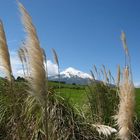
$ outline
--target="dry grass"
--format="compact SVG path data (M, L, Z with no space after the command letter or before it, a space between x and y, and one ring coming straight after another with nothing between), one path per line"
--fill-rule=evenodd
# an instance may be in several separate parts
M22 16L23 25L24 25L27 36L25 43L27 45L26 47L28 54L28 58L30 73L30 78L29 76L27 80L28 80L30 89L28 92L33 96L34 96L37 101L41 106L41 109L43 106L42 115L43 116L44 116L43 122L45 134L46 135L45 138L46 139L48 140L48 113L47 109L48 105L48 92L46 89L47 85L46 78L47 78L45 69L44 60L44 56L42 52L42 50L40 46L39 40L37 35L36 30L33 24L32 25L32 20L31 18L25 9L22 4L19 3L19 8L21 12Z
M99 133L100 136L102 134L106 136L106 138L112 134L113 133L117 133L117 130L116 129L106 125L94 124L92 125Z
M54 57L54 61L55 63L58 67L59 69L59 63L58 56L55 50L56 49L52 49L53 55Z
M1 63L4 71L6 75L6 79L11 83L8 83L8 86L5 92L5 97L9 100L7 101L8 103L5 107L8 111L3 114L8 120L8 121L6 120L7 123L5 125L6 128L7 126L13 130L10 133L9 131L9 135L13 136L13 140L15 136L17 138L15 139L20 139L20 117L18 115L18 111L19 111L17 106L18 106L16 98L17 98L17 95L16 95L14 87L15 85L12 73L12 70L10 61L10 57L8 48L6 40L6 38L3 26L2 21L0 21L0 49ZM9 118L6 117L7 113L9 117ZM4 104L1 101L2 105ZM8 94L8 99L7 97ZM2 99L4 99L3 97ZM8 91L10 92L7 92Z
M125 33L123 31L121 37L123 46L125 51L125 67L123 73L121 83L120 80L120 67L118 67L118 79L117 83L119 87L119 91L118 89L120 101L119 106L119 110L116 116L115 117L117 126L118 124L119 131L118 135L121 140L128 140L132 139L133 123L134 114L135 102L135 92L133 83L131 67L130 56L127 46Z
M7 44L6 39L5 33L4 30L2 21L0 21L0 55L2 64L1 62L1 64L4 71L7 77L8 81L10 81L11 83L12 79L12 72L10 60L10 57Z
M122 83L121 84L119 88L119 95L120 99L119 110L115 118L116 118L118 127L119 127L119 132L118 134L120 139L123 140L130 140L131 138L131 134L133 130L133 121L134 113L135 101L135 97L134 86L130 78L129 71L128 67L127 69L126 67L124 70Z
M103 69L102 73L103 73L104 78L104 82L105 84L109 83L109 77L108 77L106 69L104 65L102 65Z
M121 38L123 45L124 50L127 56L129 54L128 47L127 46L125 33L122 31Z
M120 78L121 74L120 65L118 65L117 71L117 75L116 84L118 88L120 83Z
M43 94L47 92L45 90L46 84L46 75L44 63L44 59L42 53L42 49L41 51L40 45L36 32L36 30L33 24L32 23L31 17L29 16L27 12L23 6L24 5L19 4L20 10L22 14L22 18L23 24L27 33L26 43L27 47L26 48L28 53L28 57L30 72L31 74L29 78L28 76L28 82L29 80L31 91L29 92L33 92L31 94L37 97L37 98L40 103L45 102L43 101L42 100L43 97L40 97L45 95Z
M22 64L22 66L24 77L26 76L25 69L24 65L25 67L24 63L27 63L25 54L24 50L25 49L21 47L20 49L19 47L18 54L18 55Z

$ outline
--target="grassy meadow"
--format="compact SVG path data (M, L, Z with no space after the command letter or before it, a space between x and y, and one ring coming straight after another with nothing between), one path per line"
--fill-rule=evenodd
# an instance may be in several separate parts
M85 104L88 104L87 90L87 86L77 85L65 84L61 83L60 96L61 96L67 99L73 104L80 108L82 106ZM140 88L135 88L136 100L136 114L137 118L140 118ZM49 83L51 87L55 90L55 92L59 93L59 83L53 82L51 82Z
M59 87L59 83L53 82L49 82L50 88L51 86L58 95L60 91L60 96L68 100L73 104L78 106L79 107L80 107L86 103L87 103L88 98L87 100L86 90L86 86L78 85L65 84L61 83L60 86L60 90Z
M91 72L92 77L89 84L84 86L80 85L73 85L48 81L47 68L46 69L47 61L45 50L40 45L39 38L37 35L35 26L33 25L31 17L22 4L18 2L18 5L24 29L26 33L24 41L18 51L19 58L22 66L24 78L19 78L15 79L13 75L10 54L2 21L0 21L0 55L2 71L7 75L3 78L0 78L0 139L5 140L117 140L136 140L140 139L140 89L135 89L132 78L130 55L126 43L125 33L123 31L121 35L122 42L125 52L126 65L122 69L118 66L116 77L113 77L110 71L103 65L99 71L94 65L94 69ZM60 76L60 67L57 54L53 48L54 59L58 69L58 76Z
M87 104L88 104L87 89L86 91L87 87L88 86L77 85L65 84L61 84L60 95L65 98L70 100L71 103L79 107L79 109L82 105ZM140 88L135 88L136 100L136 113L138 118L140 118ZM59 83L53 82L48 83L50 84L50 88L51 86L58 94L59 92Z

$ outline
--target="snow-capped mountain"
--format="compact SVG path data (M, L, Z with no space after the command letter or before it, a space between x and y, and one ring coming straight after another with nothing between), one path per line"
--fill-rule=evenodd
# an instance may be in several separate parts
M70 77L68 78L73 77L79 77L84 79L89 78L87 79L93 78L88 74L83 72L75 69L71 67L68 68L62 72L61 71L60 75L64 75L66 77Z
M73 83L77 84L81 84L84 85L88 83L91 78L92 80L92 77L88 74L81 71L75 69L71 67L70 67L65 70L61 72L60 73L60 81L62 81L66 83L73 84ZM55 81L59 81L59 79L58 75L54 75L56 76L51 76L50 75L49 80Z

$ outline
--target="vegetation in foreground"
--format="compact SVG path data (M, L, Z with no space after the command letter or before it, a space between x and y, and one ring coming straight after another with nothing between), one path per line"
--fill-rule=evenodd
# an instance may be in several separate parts
M45 67L47 61L45 51L40 46L38 37L30 16L21 3L18 3L20 11L21 11L23 24L27 35L25 40L18 52L22 64L25 81L15 81L13 77L8 48L7 45L6 38L2 21L0 23L0 54L3 69L7 77L6 79L0 79L0 133L0 139L7 140L11 139L16 140L27 140L25 139L34 140L107 140L120 139L122 140L139 139L139 133L140 129L139 122L139 102L137 97L136 104L136 108L137 116L134 112L135 100L135 90L133 85L131 67L129 51L126 45L126 40L124 32L122 34L122 40L125 51L126 59L128 59L122 74L119 66L118 69L117 81L115 82L111 74L111 72L106 70L105 65L100 72L94 65L95 73L91 72L93 78L88 86L78 86L66 85L59 83L57 89L56 84L48 82L47 71ZM59 75L59 62L55 50L53 50L55 61L58 67L58 77ZM137 89L137 94L138 96L139 89Z

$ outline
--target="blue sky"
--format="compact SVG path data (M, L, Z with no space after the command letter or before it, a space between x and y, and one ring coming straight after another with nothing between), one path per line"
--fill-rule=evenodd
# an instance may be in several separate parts
M128 47L131 55L132 62L132 66L134 81L136 83L140 82L140 16L140 0L40 0L36 1L30 0L19 0L26 8L32 17L34 25L36 26L38 35L42 46L46 51L48 58L52 60L53 59L52 55L51 48L55 48L58 54L61 68L62 70L70 66L85 72L90 72L88 71L93 68L94 63L99 69L103 63L115 76L117 69L117 65L120 64L123 68L124 64L124 53L120 39L120 35L122 30L126 33ZM0 9L0 17L4 24L6 34L9 47L12 52L16 51L20 45L21 40L23 40L25 36L22 25L20 19L20 14L15 0L1 0Z

